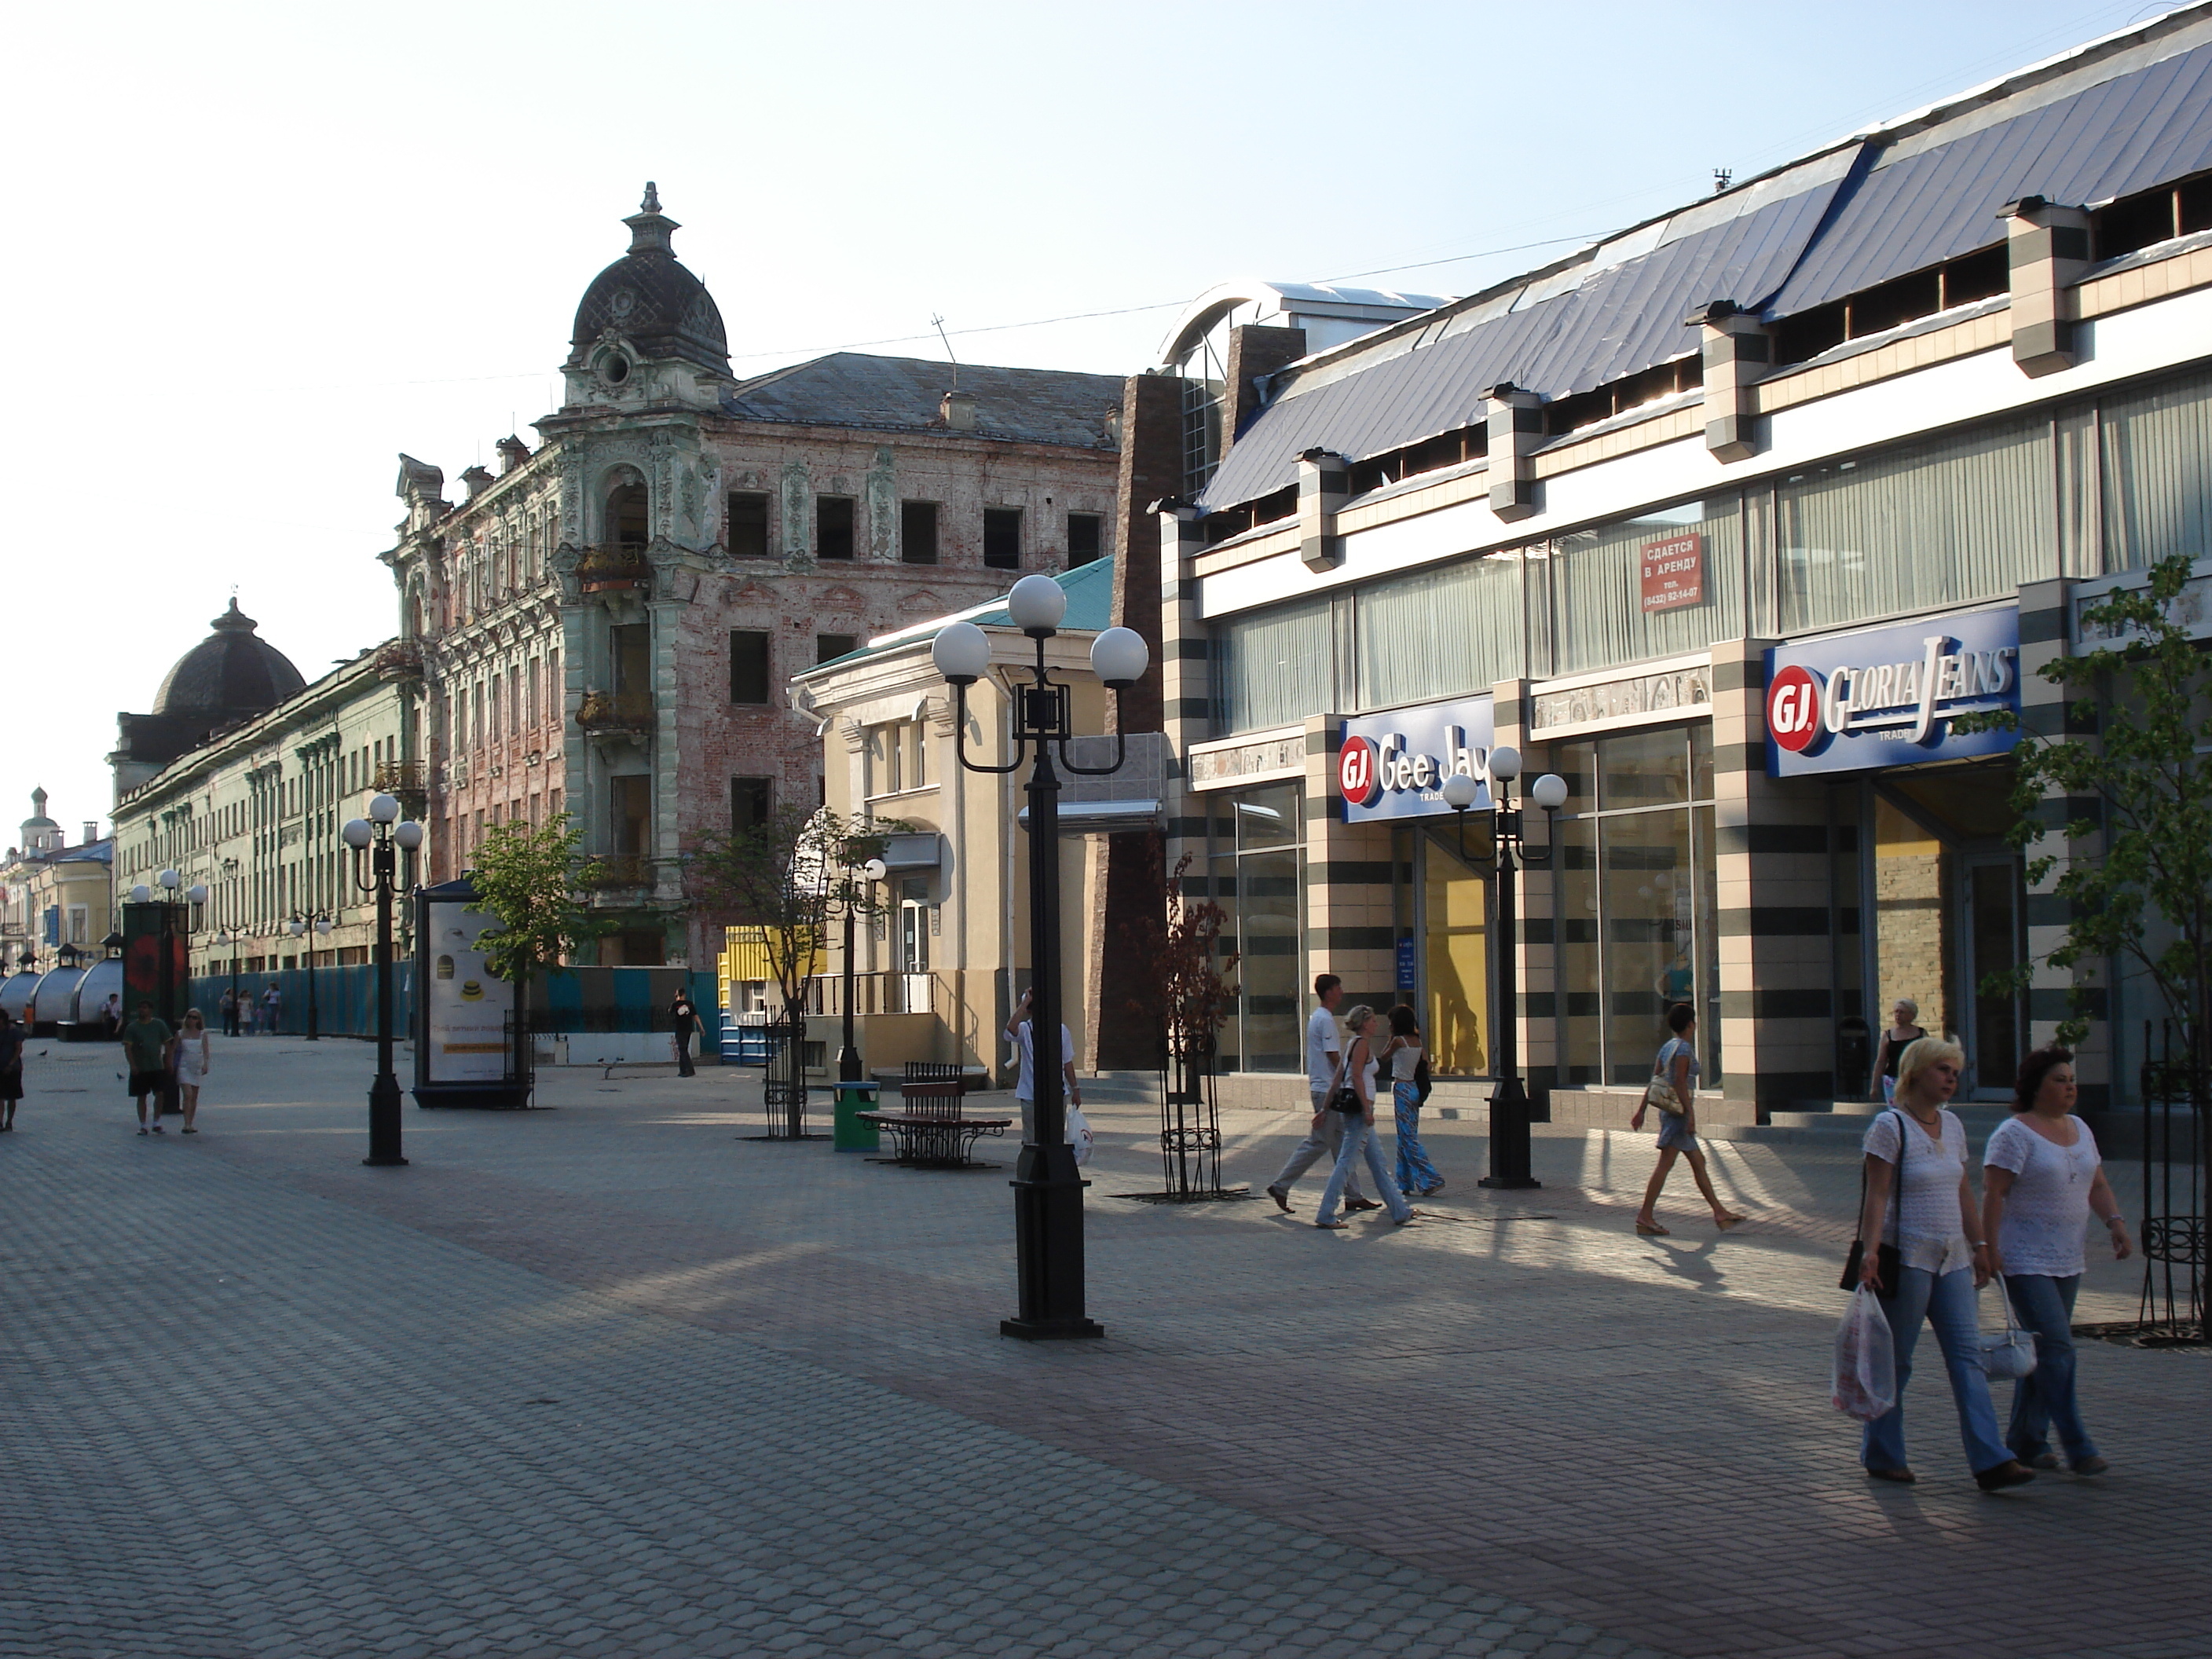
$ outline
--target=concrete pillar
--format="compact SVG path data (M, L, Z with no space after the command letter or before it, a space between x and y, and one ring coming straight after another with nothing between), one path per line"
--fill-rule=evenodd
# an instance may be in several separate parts
M2085 209L2055 204L2039 196L2028 196L2005 205L1998 213L2007 221L2013 356L2021 370L2036 377L2072 367L2077 360L2074 337L2075 285L2090 261L2089 216Z
M1336 529L1337 515L1350 497L1349 461L1345 457L1317 447L1302 453L1298 460L1297 482L1300 557L1309 568L1320 572L1333 568L1341 558L1341 543Z
M1345 823L1335 779L1342 738L1342 720L1332 714L1306 721L1307 749L1304 785L1306 854L1305 912L1310 973L1332 972L1343 980L1346 1006L1364 1003L1381 1010L1396 1002L1395 943L1390 862L1393 824L1388 820Z
M1520 872L1517 903L1517 1040L1520 1065L1538 1121L1549 1121L1551 1092L1558 1082L1556 877L1548 863ZM1520 679L1498 682L1493 688L1493 746L1512 746L1523 755L1523 771L1515 787L1523 805L1525 844L1541 858L1551 843L1557 821L1526 799L1528 789L1536 777L1556 769L1547 744L1532 747L1528 726L1531 682ZM1493 972L1504 972L1510 945L1502 939L1495 942L1499 955Z
M1686 320L1701 328L1705 445L1717 459L1728 463L1749 459L1759 448L1751 387L1770 369L1772 361L1771 339L1758 315L1740 310L1732 301L1717 301Z
M1770 780L1765 771L1765 651L1770 641L1717 641L1711 648L1717 903L1722 1002L1722 1090L1730 1120L1766 1121L1770 1112L1807 1103L1823 1107L1833 1098L1835 1028L1827 799L1818 783Z
M1527 518L1537 513L1533 456L1544 438L1544 418L1540 397L1504 381L1489 389L1486 439L1491 509L1500 520L1510 522Z

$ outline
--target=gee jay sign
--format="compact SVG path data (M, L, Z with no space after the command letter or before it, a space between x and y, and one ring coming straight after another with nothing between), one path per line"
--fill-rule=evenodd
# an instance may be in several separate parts
M1971 712L2018 708L2018 607L2010 606L1869 630L1771 648L1767 653L1768 772L1776 778L1849 771L2009 752L2017 740L2016 732L1954 732L1954 718Z
M1425 817L1450 812L1441 794L1443 780L1457 771L1475 777L1482 787L1473 810L1490 809L1487 765L1494 733L1492 698L1478 698L1345 720L1337 768L1338 786L1346 823Z

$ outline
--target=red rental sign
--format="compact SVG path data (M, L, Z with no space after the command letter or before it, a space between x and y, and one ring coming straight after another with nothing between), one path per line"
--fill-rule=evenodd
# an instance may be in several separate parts
M1689 532L1642 544L1639 550L1641 562L1641 610L1646 612L1702 603L1703 539L1701 532Z

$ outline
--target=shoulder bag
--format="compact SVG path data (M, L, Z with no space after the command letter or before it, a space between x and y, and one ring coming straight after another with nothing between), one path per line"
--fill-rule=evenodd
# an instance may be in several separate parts
M2017 1379L2027 1376L2035 1369L2038 1357L2033 1334L2017 1324L2002 1274L1994 1275L2005 1321L2003 1331L1980 1334L1978 1339L1984 1368L1990 1380Z
M1328 1102L1328 1109L1350 1115L1361 1115L1364 1110L1356 1087L1349 1081L1351 1057L1354 1046L1364 1042L1365 1038L1354 1038L1346 1049L1344 1060L1340 1062Z
M1642 1104L1644 1108L1655 1109L1668 1115L1680 1117L1686 1115L1685 1106L1668 1081L1664 1071L1655 1062L1655 1069L1644 1091Z
M1899 1247L1882 1242L1877 1242L1877 1267L1881 1287L1876 1293L1886 1300L1896 1295L1902 1256ZM1839 1288L1850 1292L1858 1289L1863 1260L1864 1239L1855 1236L1839 1282ZM1902 1182L1909 1127L1899 1116L1899 1150L1893 1192L1901 1215ZM1863 1153L1862 1157L1862 1181L1856 1216L1863 1218L1866 1182Z

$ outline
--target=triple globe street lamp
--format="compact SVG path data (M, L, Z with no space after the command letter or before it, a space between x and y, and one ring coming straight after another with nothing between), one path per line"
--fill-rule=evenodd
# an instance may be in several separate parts
M1492 1097L1490 1121L1490 1172L1478 1184L1492 1188L1534 1188L1541 1185L1532 1176L1529 1103L1519 1074L1517 1051L1517 981L1520 957L1515 878L1516 869L1550 868L1557 841L1550 833L1542 849L1532 852L1525 844L1523 811L1513 805L1511 786L1521 772L1522 756L1508 744L1491 750L1487 769L1493 792L1498 929L1504 944L1504 962L1499 973L1494 1049L1499 1083ZM1470 773L1455 773L1441 786L1443 797L1457 816L1462 862L1469 862L1466 841L1466 815L1479 797L1480 783ZM1559 775L1547 773L1530 784L1528 797L1546 811L1549 823L1568 798L1569 786Z
M1032 683L1009 684L1015 759L1003 766L970 761L965 748L967 690L990 671L993 652L988 637L971 622L955 622L939 631L932 646L933 664L955 690L957 753L964 769L987 775L1012 775L1030 756L1028 817L1031 976L1031 1027L1034 1139L1024 1142L1015 1176L1018 1316L1001 1322L1001 1334L1030 1340L1103 1336L1103 1328L1085 1315L1082 1188L1074 1148L1066 1142L1060 1048L1059 799L1061 786L1048 750L1055 744L1067 773L1103 776L1119 770L1126 757L1126 740L1117 729L1113 764L1102 767L1077 766L1066 755L1073 732L1070 687L1049 678L1044 652L1066 614L1066 590L1047 575L1031 574L1012 586L1006 605L1012 622L1036 642ZM1116 696L1140 681L1149 665L1149 649L1140 635L1115 626L1097 635L1091 649L1091 669Z
M392 1067L394 982L392 958L392 902L398 883L398 854L419 849L424 838L423 826L413 821L400 821L401 804L394 795L380 793L370 801L368 817L349 820L341 830L341 839L354 854L352 875L358 888L374 896L376 912L374 956L378 995L377 1037L378 1069L369 1092L369 1154L362 1162L372 1166L402 1166L401 1093ZM369 853L368 878L363 878L362 854Z

